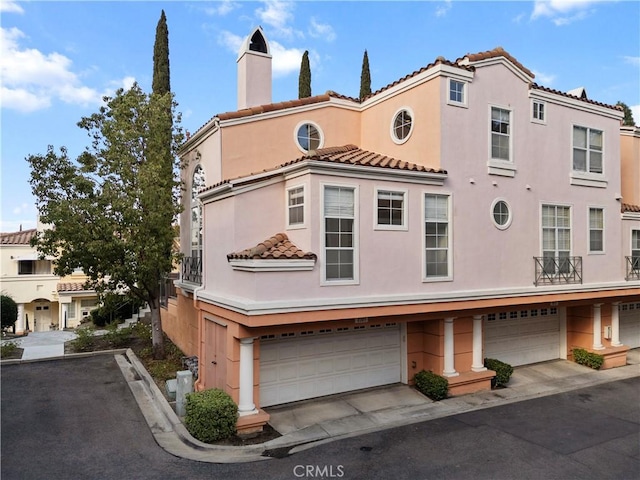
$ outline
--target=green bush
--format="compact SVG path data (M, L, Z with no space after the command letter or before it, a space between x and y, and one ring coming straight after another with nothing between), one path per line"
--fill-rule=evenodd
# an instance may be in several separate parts
M18 307L16 303L11 296L5 294L1 294L0 299L1 329L3 330L14 326L18 316Z
M495 382L496 380L496 386L504 386L508 383L513 372L513 368L511 365L496 359L486 358L484 360L484 366L488 369L496 372Z
M115 348L119 348L127 345L131 336L131 329L127 327L126 328L118 329L118 323L114 323L107 326L107 332L104 336L111 346Z
M220 389L212 389L199 392L191 393L186 395L186 414L184 423L186 428L194 438L206 443L210 443L227 438L235 434L238 415L238 407L229 395Z
M435 401L441 400L447 398L448 394L448 381L446 378L429 371L423 370L415 374L414 379L416 388L423 394Z
M93 327L89 326L90 327L78 327L75 331L77 336L71 343L75 351L82 352L90 350L93 346L95 341L94 332L95 331Z
M593 353L581 348L574 348L572 352L573 354L574 361L579 364L589 367L596 370L600 369L604 362L604 356L599 354Z
M7 357L11 356L18 348L18 343L14 341L7 341L0 346L0 358Z

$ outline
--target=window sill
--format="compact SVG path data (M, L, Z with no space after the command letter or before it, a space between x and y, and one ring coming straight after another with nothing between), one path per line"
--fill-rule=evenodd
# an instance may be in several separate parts
M458 102L450 100L447 100L447 105L453 106L455 107L468 108L468 106L466 103L462 102Z
M441 277L423 277L422 282L425 283L446 282L454 281L452 276L443 276Z
M332 280L330 280L322 279L320 286L342 286L355 285L359 285L359 280L357 279Z
M487 164L488 168L488 173L491 175L495 175L509 177L515 177L517 169L513 163L505 161L490 159Z
M572 171L570 175L570 185L602 188L606 188L608 184L607 179L601 174L594 174L583 172Z
M408 227L405 225L382 225L378 224L374 226L374 230L377 231L408 231Z

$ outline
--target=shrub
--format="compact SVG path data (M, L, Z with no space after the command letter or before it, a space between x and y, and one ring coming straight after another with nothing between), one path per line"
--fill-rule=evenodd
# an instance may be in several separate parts
M7 341L0 346L0 358L7 357L8 357L14 354L18 348L18 343L14 341Z
M203 442L210 443L227 438L235 434L238 415L238 407L228 394L218 388L199 392L191 393L186 396L186 413L184 425L193 437Z
M2 330L12 327L15 323L17 319L18 315L18 307L16 303L11 296L4 294L0 295L0 303L1 325Z
M90 327L82 327L76 328L76 333L77 337L71 341L71 343L75 351L82 352L90 350L91 347L93 347L95 341L94 334L94 328L89 326Z
M448 394L448 381L446 378L429 371L423 370L415 374L414 379L416 388L423 394L435 401L441 400L447 398Z
M495 382L496 380L496 386L504 386L508 383L513 372L513 367L510 365L497 359L485 358L484 361L484 366L488 369L496 372Z
M112 346L116 348L122 347L127 344L131 336L131 329L127 328L117 329L117 323L107 325L107 333L105 334L105 338L109 343Z
M604 362L604 356L599 354L593 353L581 348L574 348L572 352L574 360L578 364L586 366L596 370L600 369Z

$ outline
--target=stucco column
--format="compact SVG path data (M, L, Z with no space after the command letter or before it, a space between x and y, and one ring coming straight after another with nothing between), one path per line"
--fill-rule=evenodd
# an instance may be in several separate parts
M601 308L602 304L593 304L593 349L598 350L605 349L601 339L602 335L601 318Z
M487 367L484 367L483 356L483 342L482 319L482 315L474 315L473 320L473 344L472 348L473 354L472 371L476 372L485 371Z
M24 304L22 303L17 304L18 309L18 313L17 320L15 324L16 328L16 332L24 332L25 330L24 313Z
M454 364L454 318L446 318L444 321L444 363L443 376L448 377L454 377L459 375L459 373L455 371Z
M611 327L612 331L611 340L611 345L615 347L616 346L621 346L622 344L620 341L619 316L619 308L620 302L612 302L612 322Z
M253 398L253 382L254 372L253 338L244 338L240 340L240 365L239 386L240 384L238 411L240 416L257 413Z
M69 304L63 302L62 307L62 317L59 322L59 330L64 330L67 326L68 315L69 309Z

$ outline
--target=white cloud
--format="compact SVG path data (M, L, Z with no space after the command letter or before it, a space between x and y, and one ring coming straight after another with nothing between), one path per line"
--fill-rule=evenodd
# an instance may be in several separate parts
M236 9L241 5L237 2L232 0L223 0L212 4L215 6L208 6L204 8L205 14L213 16L224 16Z
M436 11L435 13L437 17L442 17L444 16L451 10L452 6L452 0L444 0L444 2L436 7Z
M567 25L575 21L584 19L593 12L593 5L609 0L536 0L534 3L534 8L530 18L534 20L541 17L547 17L557 26Z
M287 37L291 37L294 32L292 27L287 24L295 18L292 11L295 7L295 3L291 1L275 0L266 0L264 2L265 8L258 8L255 13L262 23L272 28L277 36Z
M310 22L309 31L309 35L314 38L323 38L330 42L334 41L336 38L336 34L332 26L328 24L322 24L317 21L315 17L311 17Z
M636 66L640 66L640 57L636 56L624 56L623 58L626 64L627 63Z
M232 52L237 55L238 55L244 41L244 38L228 31L222 31L218 36L218 43Z
M547 74L539 71L533 70L531 71L534 73L536 82L545 86L551 86L555 80L556 76L552 74Z
M1 95L2 108L12 109L27 113L46 108L52 105L53 100L57 99L66 103L83 105L100 104L103 94L95 89L82 84L78 75L72 71L72 61L67 57L56 52L46 54L38 50L21 47L18 43L27 36L18 29L14 27L9 29L0 28L0 74L3 80Z
M273 40L270 45L273 58L272 69L274 78L284 76L293 72L299 72L304 50L296 48L288 49Z
M23 8L16 2L12 0L2 0L0 3L0 12L7 13L16 13L23 14L24 12Z

